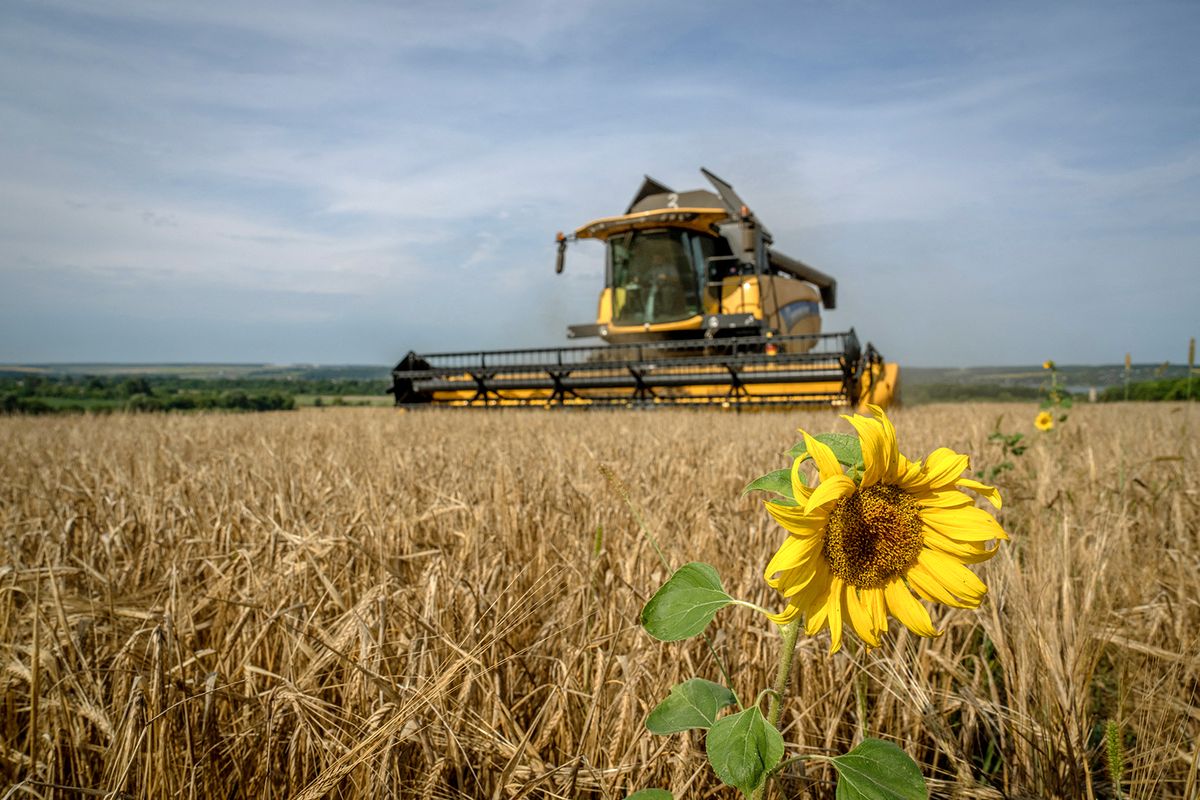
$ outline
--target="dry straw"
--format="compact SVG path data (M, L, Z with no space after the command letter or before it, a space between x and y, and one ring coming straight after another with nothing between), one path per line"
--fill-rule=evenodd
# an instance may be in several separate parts
M0 781L13 797L621 797L633 787L668 786L681 798L718 795L697 737L653 738L642 725L651 705L684 677L717 674L706 644L661 645L639 631L638 611L667 575L623 501L596 468L600 459L618 476L672 564L695 558L714 564L736 594L764 605L774 601L761 579L761 555L777 545L778 529L740 489L779 460L765 458L799 426L826 430L835 420L829 414L595 413L408 414L350 409L273 415L0 419L0 645ZM916 758L938 797L1113 797L1104 720L1121 720L1125 798L1193 798L1199 793L1200 488L1196 437L1182 436L1178 405L1132 405L1077 408L1061 438L1036 442L1000 482L1011 546L979 568L991 591L979 612L934 610L947 635L923 640L895 628L878 651L827 654L828 640L801 641L802 696L790 701L780 723L788 742L808 753L844 753L862 731L896 741ZM916 453L942 444L980 454L1001 407L936 406L898 411L893 417ZM724 624L712 647L737 656L738 693L769 684L773 645L750 615ZM784 780L787 797L829 797L829 775L817 769Z

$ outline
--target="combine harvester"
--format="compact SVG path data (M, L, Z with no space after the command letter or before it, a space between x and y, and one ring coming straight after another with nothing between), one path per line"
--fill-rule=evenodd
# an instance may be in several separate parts
M820 307L835 308L837 283L833 278L772 248L773 237L728 184L705 169L701 171L715 189L675 192L647 176L624 215L597 219L578 228L570 237L558 234L557 273L563 272L568 241L593 238L606 244L605 285L600 295L596 322L569 326L568 338L601 338L607 345L429 354L410 353L394 368L391 391L398 406L535 407L713 405L725 407L821 405L835 407L862 407L869 403L887 407L897 395L899 371L869 344L861 346L853 329L842 333L821 333Z

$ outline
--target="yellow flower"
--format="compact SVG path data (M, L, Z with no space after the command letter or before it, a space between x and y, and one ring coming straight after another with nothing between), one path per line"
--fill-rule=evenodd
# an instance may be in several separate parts
M1052 414L1047 411L1042 411L1036 416L1034 424L1037 429L1043 431L1048 431L1054 428L1054 419Z
M790 534L766 567L765 580L788 600L787 609L771 618L782 624L804 614L806 632L811 636L828 627L831 637L831 654L841 648L843 628L847 622L868 647L877 647L892 615L919 636L940 636L919 598L961 608L977 608L988 589L965 565L987 561L1000 546L989 542L1009 538L992 515L974 505L974 498L960 490L973 489L998 509L1002 502L996 489L960 475L968 467L968 458L947 448L936 448L923 463L910 461L899 453L894 427L879 407L869 406L875 417L846 416L861 440L864 470L860 485L847 476L830 449L804 432L807 454L795 460L791 473L796 507L768 501L767 510ZM819 470L820 484L811 490L800 481L799 465L810 456Z
M1043 369L1049 370L1055 368L1055 363L1051 360L1047 360L1043 362Z

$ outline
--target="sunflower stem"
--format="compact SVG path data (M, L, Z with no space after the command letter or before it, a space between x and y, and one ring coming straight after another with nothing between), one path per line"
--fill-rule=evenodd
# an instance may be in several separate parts
M769 725L778 728L784 699L786 695L800 627L800 620L797 618L780 626L782 644L779 663L769 700L767 719ZM752 800L760 800L764 797L768 780L764 779L763 783L752 793Z
M800 627L799 618L780 626L783 641L781 651L780 659L773 688L774 692L770 699L768 707L768 721L771 726L778 727L783 701L786 695Z
M851 643L853 659L852 669L854 670L854 677L853 681L856 701L856 744L862 743L867 735L867 678L864 665L858 660L865 655L864 650Z

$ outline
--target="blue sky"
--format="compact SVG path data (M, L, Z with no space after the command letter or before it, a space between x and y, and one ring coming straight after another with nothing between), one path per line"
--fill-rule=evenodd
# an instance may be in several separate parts
M825 317L827 331L852 327L903 366L1075 363L1182 361L1200 315L1200 3L1107 3L801 2L757 4L625 3L162 2L158 0L8 0L0 6L0 361L190 361L392 363L406 352L560 344L567 324L592 320L602 277L600 246L583 241L569 253L566 273L553 275L553 233L623 210L646 172L677 189L700 187L702 165L730 181L772 230L779 248L839 278L840 306Z

